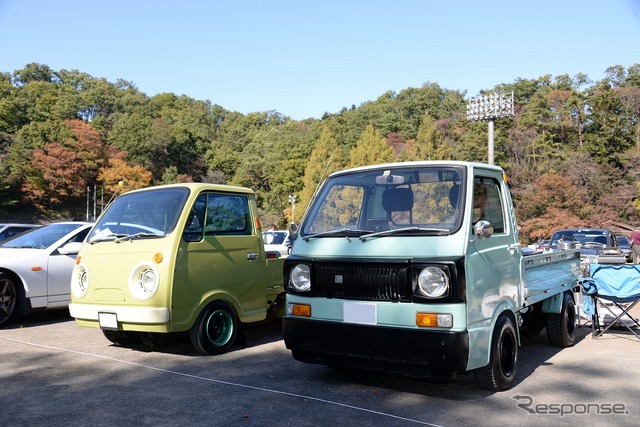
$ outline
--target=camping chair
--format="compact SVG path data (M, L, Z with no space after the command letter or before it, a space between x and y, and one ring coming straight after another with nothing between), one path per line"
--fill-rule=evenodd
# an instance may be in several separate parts
M612 265L590 264L590 277L581 279L582 292L585 296L583 308L586 314L592 315L592 338L597 338L612 327L620 325L624 326L640 340L640 336L633 328L640 328L640 323L630 314L630 310L640 302L640 265ZM612 320L605 322L605 328L601 330L598 310L599 306L605 309L612 315ZM617 308L617 313L613 308Z

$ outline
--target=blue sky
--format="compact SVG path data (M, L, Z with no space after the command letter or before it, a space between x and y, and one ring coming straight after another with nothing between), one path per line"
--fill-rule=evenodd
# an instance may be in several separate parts
M0 72L14 72L35 61L56 70L77 70L112 82L124 78L149 96L169 92L211 102L240 113L275 110L294 119L314 118L378 98L387 91L395 92L433 82L447 89L466 91L469 98L498 84L550 75L585 73L593 80L601 80L607 67L615 65L630 66L640 62L640 0L460 0L331 0L265 1L233 0L112 0L95 2L70 0L0 0Z

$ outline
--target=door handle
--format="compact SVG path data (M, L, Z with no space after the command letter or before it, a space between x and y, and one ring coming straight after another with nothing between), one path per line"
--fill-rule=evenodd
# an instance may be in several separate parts
M250 260L257 260L258 258L258 253L247 253L247 259Z
M512 244L508 246L508 249L511 254L514 254L518 249L520 245L518 244Z

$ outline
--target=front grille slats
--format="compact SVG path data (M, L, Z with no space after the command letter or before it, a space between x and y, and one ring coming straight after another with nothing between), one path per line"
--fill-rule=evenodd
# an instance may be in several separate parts
M353 299L369 301L400 301L407 302L411 300L411 285L409 277L409 268L407 264L328 263L318 263L314 265L312 283L312 295L330 298Z

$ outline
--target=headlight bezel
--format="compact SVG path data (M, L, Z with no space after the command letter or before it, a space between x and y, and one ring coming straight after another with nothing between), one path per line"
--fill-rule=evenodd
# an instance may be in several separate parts
M151 299L157 292L159 288L160 276L157 268L152 264L147 262L143 262L136 265L132 270L129 277L129 290L133 297L141 301L145 301Z
M426 265L416 268L412 289L414 297L431 301L447 299L451 296L452 288L452 279L450 271L446 266L434 265Z
M311 291L311 287L312 283L311 278L311 268L310 264L304 263L299 263L292 266L289 270L287 285L287 288L292 291L297 292L306 293Z
M80 263L75 267L72 278L71 285L71 290L74 297L81 299L85 297L89 289L90 283L90 276L88 267L85 263Z

